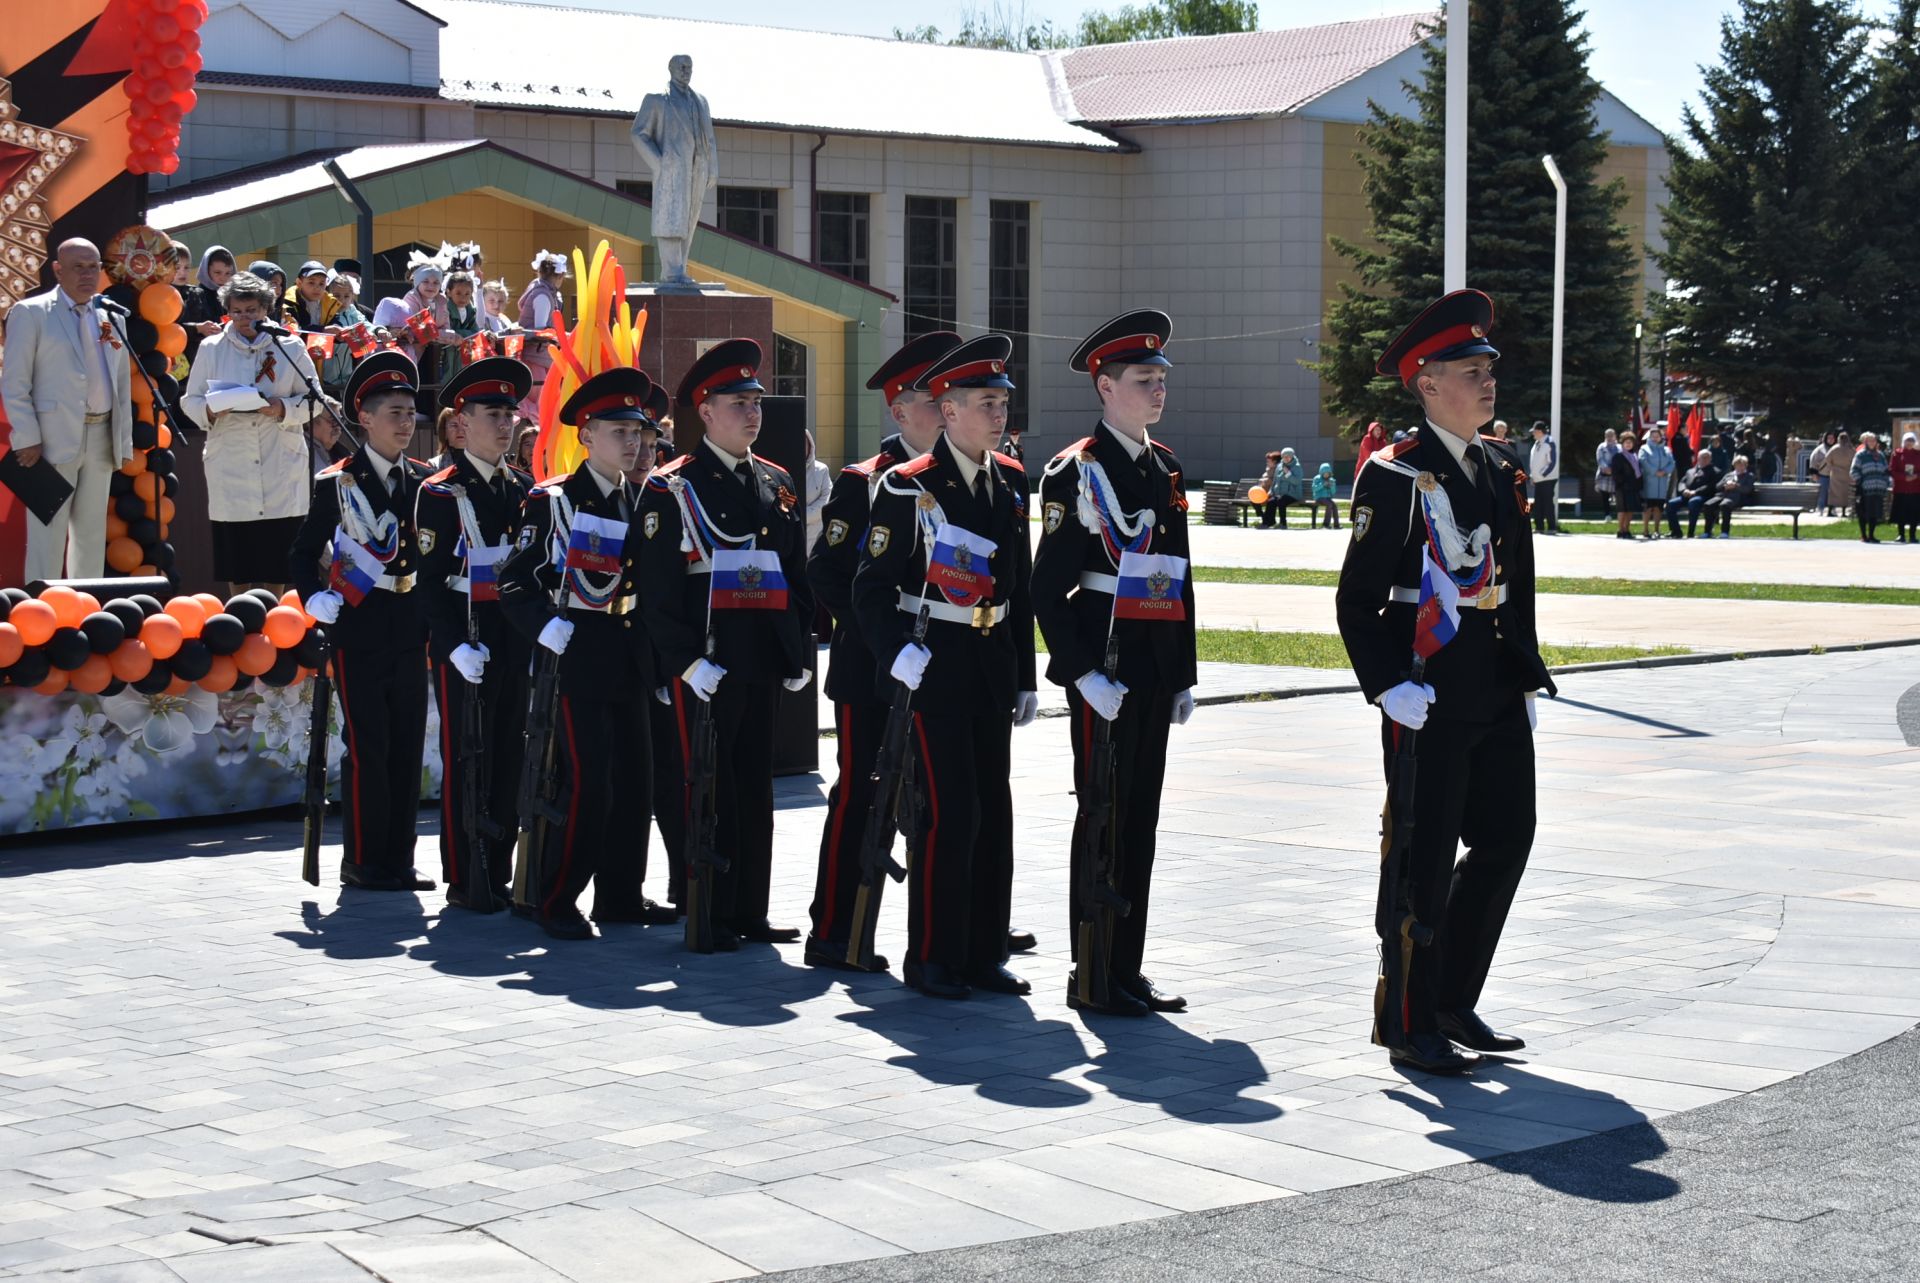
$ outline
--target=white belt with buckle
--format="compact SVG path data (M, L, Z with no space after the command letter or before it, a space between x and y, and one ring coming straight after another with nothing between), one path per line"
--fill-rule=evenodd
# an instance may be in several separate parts
M1472 608L1492 610L1505 603L1507 599L1508 585L1502 584L1484 590L1473 596L1462 596L1457 604L1463 609ZM1418 605L1420 601L1420 592L1418 588L1395 586L1390 590L1390 600L1399 603Z
M398 593L406 593L411 591L415 585L415 576L412 572L398 577L391 574L382 574L376 581L374 587Z
M989 605L984 603L971 607L960 606L941 600L920 597L901 591L898 600L898 610L916 616L923 607L929 611L930 618L957 623L987 630L1003 621L1008 616L1008 604Z
M1092 572L1084 572L1079 576L1078 586L1083 589L1104 593L1108 595L1117 595L1118 576Z

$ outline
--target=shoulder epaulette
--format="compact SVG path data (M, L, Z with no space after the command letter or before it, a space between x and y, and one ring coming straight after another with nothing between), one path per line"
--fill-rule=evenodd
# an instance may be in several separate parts
M531 488L535 483L533 475L527 470L511 464L506 465L509 475L521 481L523 485Z
M891 455L884 451L868 459L846 465L842 469L842 475L854 475L868 480L877 472L890 465Z
M341 459L331 463L316 473L316 480L340 473L348 467L351 459Z
M1409 452L1417 447L1418 441L1416 437L1410 436L1401 441L1394 443L1375 451L1369 458L1382 458L1390 461L1396 458L1401 454Z
M779 465L759 456L754 456L755 460L763 466L773 477L776 482L790 485L792 481L792 475Z
M654 478L663 478L680 470L692 456L691 454L682 454L671 460L654 468L649 475L649 482Z
M406 461L420 467L425 468L429 466L426 461L410 456L406 456Z
M928 453L898 465L892 469L891 473L906 477L912 477L917 476L935 464L936 458L932 451Z
M1056 461L1076 456L1083 451L1089 451L1094 447L1095 439L1092 435L1082 438L1066 447L1055 456Z
M992 454L993 459L1002 465L1024 474L1024 466L1021 461L1005 453L995 450Z
M457 471L454 467L449 466L422 480L422 491L444 497L451 497L453 493L451 481Z
M567 474L558 474L551 476L544 481L534 484L529 491L529 498L549 498L556 494L560 493L564 486L571 478L572 473Z
M1150 444L1154 449L1171 458L1176 457L1174 453L1169 446L1158 440L1150 440Z

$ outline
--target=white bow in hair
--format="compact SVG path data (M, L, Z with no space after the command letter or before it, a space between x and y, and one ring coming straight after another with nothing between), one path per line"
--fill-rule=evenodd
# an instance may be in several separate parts
M444 262L438 255L428 255L416 249L410 252L407 267L409 278L416 278L425 271L430 271L436 274L444 274Z
M535 272L539 272L545 264L551 264L558 273L564 275L567 271L567 263L563 255L542 249L538 251L531 262L531 266Z

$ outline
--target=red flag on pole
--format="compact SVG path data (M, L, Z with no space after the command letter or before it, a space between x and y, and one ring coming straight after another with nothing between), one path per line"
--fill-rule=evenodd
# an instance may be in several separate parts
M1681 410L1676 404L1668 407L1667 418L1667 443L1670 447L1675 444L1683 421Z
M1686 421L1690 447L1694 451L1698 451L1702 443L1704 426L1704 419L1701 407L1696 403L1690 412Z

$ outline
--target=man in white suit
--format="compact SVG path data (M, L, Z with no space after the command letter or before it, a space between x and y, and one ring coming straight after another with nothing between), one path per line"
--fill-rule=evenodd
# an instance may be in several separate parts
M100 287L101 261L98 247L80 238L59 245L53 269L57 288L16 303L7 315L0 397L11 426L11 449L21 465L32 466L44 456L74 487L74 493L48 525L28 511L24 580L66 577L85 578L103 575L110 475L133 452L129 354L116 327L108 327L108 315L91 304Z

